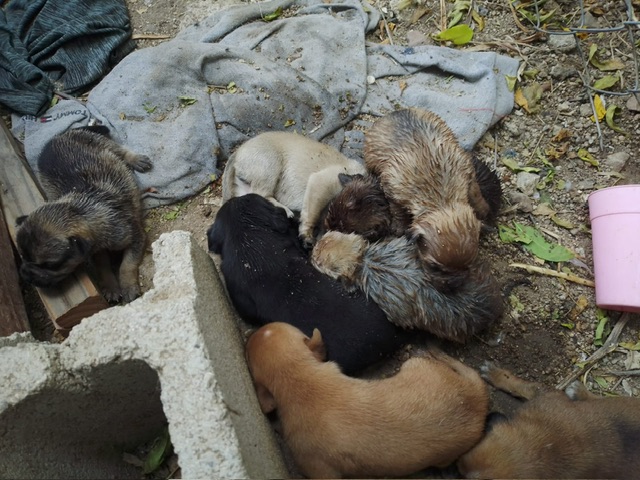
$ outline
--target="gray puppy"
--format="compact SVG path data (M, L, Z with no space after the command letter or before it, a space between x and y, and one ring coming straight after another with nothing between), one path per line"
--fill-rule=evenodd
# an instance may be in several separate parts
M39 287L49 287L57 284L94 256L100 275L100 285L107 300L112 302L121 299L128 303L140 295L138 275L146 244L146 235L144 231L140 190L132 170L143 172L152 168L148 157L130 152L108 137L108 128L101 126L69 130L53 138L44 148L38 160L38 177L48 199L46 203L28 215L18 218L17 245L23 261L20 272L23 279ZM117 278L112 271L109 252L123 252Z
M425 330L441 338L462 342L485 328L502 314L504 308L498 286L486 265L476 261L470 268L465 282L453 290L443 291L435 286L429 273L420 262L418 248L405 237L391 238L370 243L360 235L329 231L315 245L312 254L312 263L319 271L342 281L348 286L358 287L384 311L391 322L401 327Z
M263 133L243 143L230 158L225 168L222 182L224 203L231 198L249 193L256 193L270 200L274 205L284 208L289 217L294 217L293 211L300 212L299 236L309 245L313 243L313 231L319 220L322 211L329 202L343 188L337 175L363 173L366 167L356 160L349 159L333 147L294 133L273 131Z

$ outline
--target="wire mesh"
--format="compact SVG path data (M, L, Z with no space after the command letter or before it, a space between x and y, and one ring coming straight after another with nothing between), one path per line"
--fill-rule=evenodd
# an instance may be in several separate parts
M639 65L640 33L640 22L634 10L634 0L625 0L618 5L617 11L611 12L612 8L602 18L605 23L609 23L608 27L593 27L589 20L590 10L599 11L601 2L592 2L588 9L583 0L558 2L554 3L554 9L544 10L546 0L535 0L528 2L520 2L516 0L514 4L519 4L532 14L527 16L535 30L549 34L573 35L583 66L581 77L586 88L596 120L601 150L603 146L602 132L597 117L593 98L594 94L616 96L634 95L640 103L640 69ZM620 72L620 85L616 90L597 88L596 78L602 75L592 63L592 53L589 48L585 48L590 42L611 45L611 38L606 37L619 34L618 53L629 60L624 71L626 86L623 86L623 76ZM616 1L608 2L608 6L616 6Z

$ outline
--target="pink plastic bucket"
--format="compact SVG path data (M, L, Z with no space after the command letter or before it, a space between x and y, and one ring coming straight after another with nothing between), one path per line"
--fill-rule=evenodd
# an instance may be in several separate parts
M596 289L596 303L600 308L636 312L640 312L640 185L624 185L599 190L590 194L588 200L592 231L594 270Z

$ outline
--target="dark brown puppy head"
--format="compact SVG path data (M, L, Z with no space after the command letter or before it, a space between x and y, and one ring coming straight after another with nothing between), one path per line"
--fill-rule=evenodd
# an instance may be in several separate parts
M42 206L27 216L18 218L17 247L22 259L20 273L23 280L39 287L47 287L54 286L69 275L88 259L91 253L92 242L86 224L79 213L70 204L53 202Z
M467 204L459 203L434 212L430 212L416 217L411 232L418 245L420 257L426 266L437 271L456 273L467 270L478 254L478 247L481 224L471 207Z
M282 322L274 322L265 325L252 334L247 342L245 352L247 361L254 383L261 408L264 413L268 413L278 408L275 396L277 390L280 394L284 393L289 375L287 371L291 368L303 368L307 365L320 363L326 361L326 349L319 330L315 328L311 338L307 337L301 330L289 324Z
M332 230L347 233L357 233L369 240L376 240L391 234L392 215L389 203L377 178L372 175L354 175L340 174L339 178L343 188L339 194L329 204L326 215L322 224L320 234Z

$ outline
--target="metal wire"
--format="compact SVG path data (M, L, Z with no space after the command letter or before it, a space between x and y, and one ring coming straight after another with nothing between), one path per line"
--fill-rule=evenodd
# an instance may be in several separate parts
M535 30L549 34L573 36L584 67L583 72L580 76L587 90L589 99L596 121L596 125L600 142L600 149L604 148L601 128L595 110L593 99L593 94L616 96L634 95L640 103L640 63L637 44L640 40L640 23L635 14L631 0L624 0L626 12L626 18L610 28L587 28L586 11L583 0L578 0L579 18L577 25L565 25L559 26L543 24L540 7L544 4L546 0L535 0L531 3L535 10L533 25ZM581 38L589 35L607 33L621 32L626 30L631 50L630 56L633 62L633 86L615 91L605 90L594 88L592 84L592 78L588 55L585 51Z

